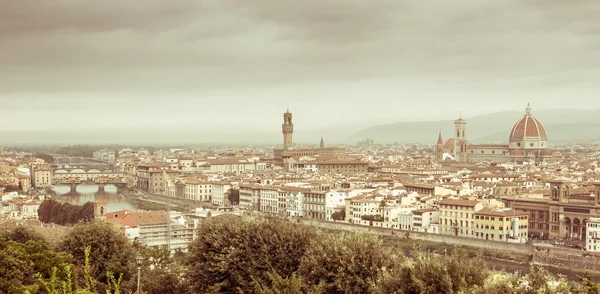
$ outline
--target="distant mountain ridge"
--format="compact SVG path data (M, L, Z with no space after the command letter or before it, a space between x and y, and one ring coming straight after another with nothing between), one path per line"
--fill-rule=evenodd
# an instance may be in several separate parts
M555 109L534 111L531 113L545 126L550 142L587 142L600 140L600 109L589 110L575 109L559 110ZM435 144L440 130L445 141L453 136L453 120L443 120L441 121L409 122L401 122L392 124L373 126L359 131L352 139L356 141L367 138L371 138L380 143L412 143ZM474 143L508 143L510 131L519 119L523 117L524 111L504 111L471 118L467 118L467 138Z

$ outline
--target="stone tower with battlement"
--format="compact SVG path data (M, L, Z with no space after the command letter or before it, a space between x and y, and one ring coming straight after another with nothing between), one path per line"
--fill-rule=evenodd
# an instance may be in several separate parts
M283 140L284 140L283 144L283 148L284 150L288 150L292 149L293 143L292 139L293 135L294 128L292 120L292 113L290 113L288 109L284 114L284 122L282 125Z

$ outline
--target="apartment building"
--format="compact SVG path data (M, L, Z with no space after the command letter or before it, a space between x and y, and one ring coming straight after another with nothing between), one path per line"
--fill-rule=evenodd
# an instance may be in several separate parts
M188 219L182 216L174 219L167 217L166 211L136 211L123 210L115 212L106 213L106 220L117 225L129 240L137 240L142 244L148 246L169 246L171 253L178 251L186 251L195 238L195 230L198 225L198 220ZM171 233L169 239L169 224Z
M381 201L384 198L380 196L379 197L372 195L359 195L354 197L346 199L346 221L352 223L360 223L362 217L368 215L380 215L380 207Z
M239 205L240 209L252 211L260 211L260 200L261 188L259 185L251 184L241 184L239 187L239 195L240 199Z
M211 200L212 192L212 183L204 181L191 179L185 182L185 189L184 198L187 199L196 201L207 202Z
M32 182L34 187L37 188L43 188L52 187L53 173L52 171L48 165L40 165L42 166L37 166L33 168L32 175Z
M404 184L404 186L405 190L409 193L413 193L414 192L419 194L428 195L434 195L435 193L435 187L434 185L422 184Z
M319 174L325 174L336 175L334 174L349 175L364 174L368 172L369 163L365 162L358 161L344 160L336 160L334 161L315 161L314 163L316 166Z
M285 202L285 191L282 190L281 187L273 186L262 186L260 189L260 211L267 214L272 215L281 215L280 212L281 207L280 204L280 194L283 194L284 204ZM285 207L283 207L283 212L285 215Z
M304 203L303 201L304 216L308 218L314 219L325 220L326 218L326 201L327 193L323 191L309 191L304 194Z
M432 224L435 224L436 229L439 222L439 211L433 208L426 208L424 209L418 209L412 211L412 226L415 231L430 233L432 232Z
M600 218L589 218L589 220L586 224L586 245L585 250L593 252L600 252Z
M137 188L147 191L150 191L150 172L159 170L168 169L167 165L160 163L138 163L136 170L137 184L136 183Z
M93 158L97 160L107 162L113 164L115 163L116 159L116 152L111 150L102 149L97 151L93 152Z
M278 209L277 207L278 212L278 216L283 217L287 217L288 213L287 208L287 191L283 189L279 189L278 192Z
M232 158L211 158L199 161L196 163L198 170L203 172L218 173L229 173L227 172L238 174L242 173L248 170L266 170L266 163L257 161L256 159L252 159L239 157Z
M179 158L179 165L183 171L195 171L195 163L193 158L189 157L183 157Z
M341 208L345 208L346 197L348 199L348 190L343 190L331 190L326 192L325 213L325 220L329 221L333 221L332 214Z
M304 201L305 193L310 192L310 189L305 188L289 187L283 187L286 191L286 211L288 217L304 217Z
M475 217L474 222L475 226L473 230L475 238L496 241L504 241L525 242L528 237L528 217L529 213L515 210L510 208L496 208L486 207L474 213Z
M170 195L169 183L174 183L175 179L180 172L173 170L163 170L155 169L150 171L149 172L149 182L148 180L149 187L148 191L153 194L157 194ZM168 179L164 177L166 173Z
M228 202L229 204L228 195L229 191L232 187L230 183L226 182L216 182L212 183L212 192L211 201L213 205L220 206L225 206Z
M448 199L446 199L439 202L440 233L443 234L470 237L474 235L474 214L483 208L483 203L478 200Z

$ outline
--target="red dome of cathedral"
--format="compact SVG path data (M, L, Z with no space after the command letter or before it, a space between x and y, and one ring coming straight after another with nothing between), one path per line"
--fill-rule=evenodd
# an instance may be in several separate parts
M509 142L521 142L525 139L532 140L547 141L547 136L546 131L544 127L539 120L538 120L531 115L531 108L528 103L524 117L519 120L513 127L510 135Z

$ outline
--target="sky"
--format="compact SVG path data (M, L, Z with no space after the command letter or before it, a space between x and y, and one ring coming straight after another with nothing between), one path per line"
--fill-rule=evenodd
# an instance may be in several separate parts
M296 129L313 130L344 127L358 130L372 125L405 121L452 119L460 113L466 118L505 110L522 111L529 101L537 109L576 108L600 108L600 0L451 0L447 1L369 0L189 0L167 1L133 0L0 0L0 131L71 131L94 130L186 129L197 133L242 132L280 133L282 114L288 107L294 114Z

